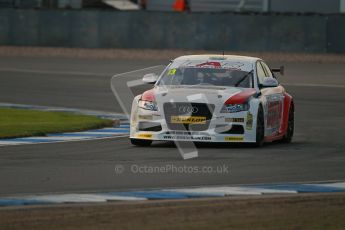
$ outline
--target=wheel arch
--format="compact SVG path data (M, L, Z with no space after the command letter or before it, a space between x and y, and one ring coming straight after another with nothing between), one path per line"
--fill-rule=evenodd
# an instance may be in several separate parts
M256 141L255 146L258 147L262 146L265 140L265 114L264 107L261 101L260 101L257 106L257 110L255 122L256 123L255 128L255 137ZM259 117L261 117L261 128L258 127L259 123ZM257 129L261 129L261 135L258 135L259 130Z

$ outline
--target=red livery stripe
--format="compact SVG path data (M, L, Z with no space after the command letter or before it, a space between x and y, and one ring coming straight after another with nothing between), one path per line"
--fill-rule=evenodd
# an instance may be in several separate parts
M228 99L225 103L226 104L241 104L245 103L248 99L256 93L256 90L254 89L247 89L243 91L234 95Z

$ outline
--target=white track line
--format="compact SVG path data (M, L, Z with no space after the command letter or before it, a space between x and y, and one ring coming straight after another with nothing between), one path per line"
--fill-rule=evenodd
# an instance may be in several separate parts
M109 135L107 136L112 135L116 134L117 133L115 132L100 132L87 131L83 132L78 132L64 133L61 135L67 134L67 135L71 134L76 135L104 135L104 136ZM120 134L124 134L128 133L129 131L129 130L128 128L128 132L124 131L124 130L120 132L116 132ZM55 136L49 136L53 139L55 139Z
M135 201L148 200L145 198L136 197L122 196L111 195L93 194L62 194L60 195L49 195L37 196L25 197L25 199L34 200L38 200L43 202L62 203L71 203L96 202L117 201Z
M60 141L48 142L27 142L23 143L15 142L10 146L15 145L35 145L40 144L38 145L48 144L65 143L70 142L74 142L91 141L96 141L108 139L115 139L120 138L129 137L129 134L125 134L127 135L119 135L107 137L100 137L94 138L80 139ZM11 145L5 144L7 145L2 145L0 141L0 148L9 146Z
M294 191L288 190L264 189L251 187L237 187L228 186L224 187L204 187L196 188L184 189L180 189L164 190L162 191L179 192L190 194L201 195L213 195L211 194L218 195L226 196L237 195L253 195L272 194L277 193L281 194L285 193L289 194L293 193L294 194L298 192Z
M14 145L19 145L28 144L28 142L13 141L1 141L0 139L0 148L1 146Z
M345 189L345 182L338 182L338 183L322 184L318 184L318 186L332 187L334 188ZM312 185L314 184L310 184L308 185Z

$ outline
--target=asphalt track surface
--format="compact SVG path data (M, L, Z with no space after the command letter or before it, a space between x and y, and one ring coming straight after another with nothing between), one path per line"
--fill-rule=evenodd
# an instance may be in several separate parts
M157 143L149 148L132 147L127 137L88 141L62 143L0 147L0 196L6 196L22 194L106 191L209 185L227 185L242 184L321 181L345 180L345 115L345 68L343 64L301 63L284 63L287 69L287 75L281 79L281 83L287 83L286 89L295 97L296 111L296 126L295 137L292 144L268 144L259 149L242 146L216 145L199 145L199 157L191 160L183 160L175 147L168 143ZM164 64L168 61L70 59L54 58L0 57L0 102L66 107L121 112L110 88L110 77L115 74L159 64ZM145 167L155 166L192 167L208 166L214 169L224 166L229 168L229 173L139 173L135 173L136 166ZM120 174L115 172L116 165L123 165L124 172ZM282 63L272 63L277 65Z

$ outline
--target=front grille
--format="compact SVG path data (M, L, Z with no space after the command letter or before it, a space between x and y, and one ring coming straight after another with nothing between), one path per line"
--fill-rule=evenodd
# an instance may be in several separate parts
M197 103L165 103L163 106L167 125L170 130L177 130L190 131L188 130L197 131L203 131L208 129L214 110L215 106L213 104ZM205 124L177 124L171 122L171 116L176 116L205 117L206 119Z
M161 124L156 122L139 122L138 127L139 131L147 131L158 132L162 130Z
M244 134L244 129L242 125L232 125L231 129L230 130L222 131L222 127L224 127L224 125L220 125L216 126L216 127L215 131L220 134ZM220 131L217 130L219 129Z

